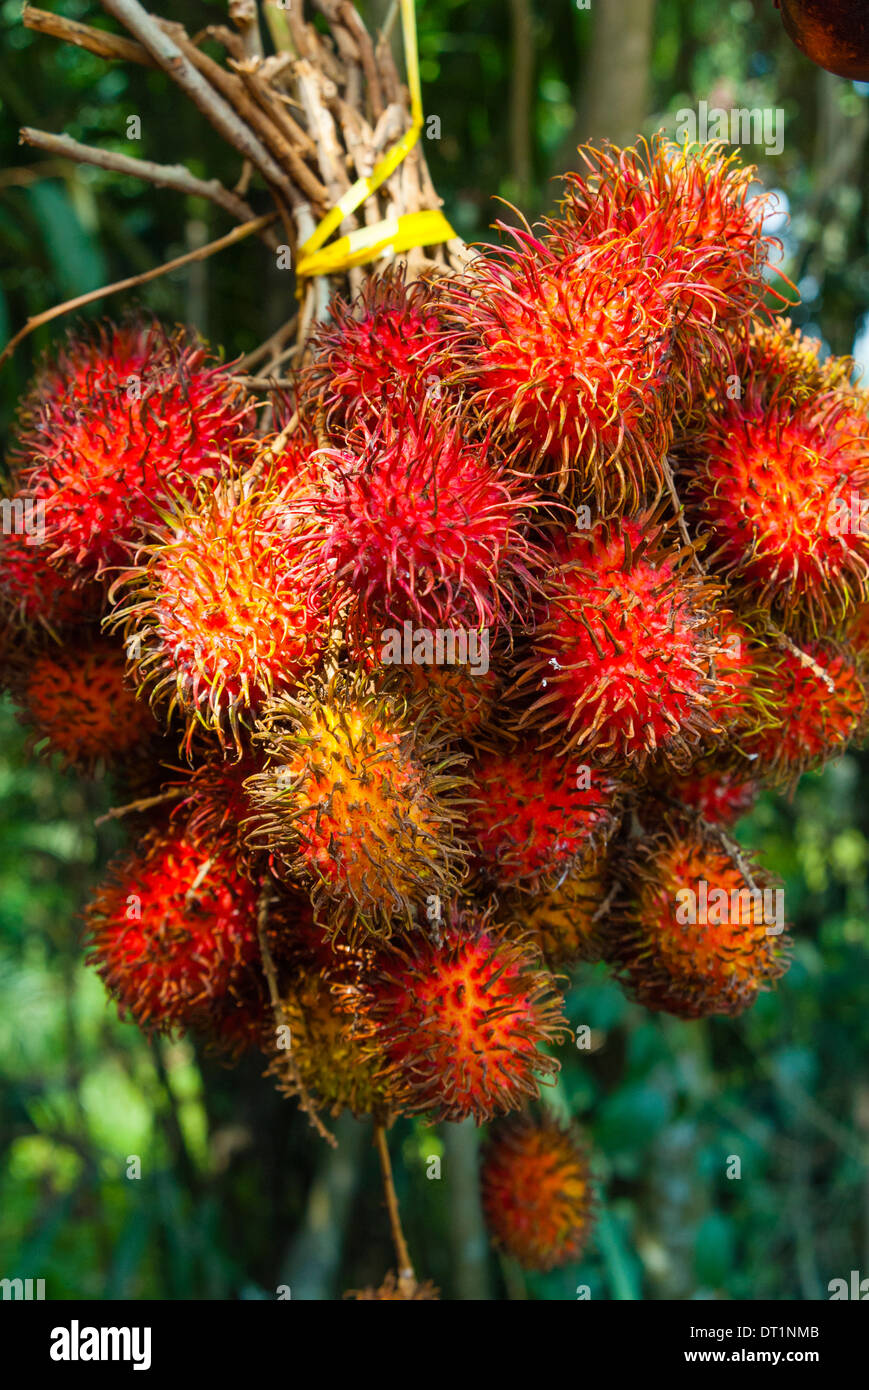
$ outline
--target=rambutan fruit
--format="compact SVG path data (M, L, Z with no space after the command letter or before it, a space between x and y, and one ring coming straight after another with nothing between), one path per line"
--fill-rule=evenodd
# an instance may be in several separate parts
M72 646L46 642L35 648L27 646L17 654L8 684L22 722L29 727L33 745L45 753L57 753L63 766L89 774L122 761L146 755L159 729L146 703L138 699L126 681L123 649L97 636L89 635L81 645Z
M173 796L171 819L176 826L182 826L193 839L213 842L225 840L235 845L239 853L246 857L243 826L253 811L244 783L261 769L261 761L249 754L237 761L220 761L212 757L198 766L181 780L167 784L166 792Z
M538 893L587 864L598 852L613 828L616 788L611 778L586 766L577 769L570 759L523 743L514 748L483 754L472 762L467 771L475 792L468 810L468 837L473 867L488 889L503 890L519 887Z
M446 733L424 705L410 711L406 701L385 684L376 688L363 672L311 677L297 696L276 696L264 710L259 740L272 763L245 784L255 811L248 836L252 845L269 849L278 865L310 888L317 913L325 915L331 932L390 934L395 923L410 927L431 895L449 899L463 870L464 848L456 833L462 783L455 770L464 759L445 750Z
M150 687L152 702L178 709L186 720L188 749L196 722L240 749L242 729L252 727L252 717L273 691L294 688L318 659L330 635L326 611L314 592L314 574L306 566L296 521L288 521L280 490L274 495L267 484L250 491L238 480L227 476L215 484L202 484L193 500L178 499L151 541L140 551L141 565L125 569L110 591L113 598L124 591L111 623L122 625L131 666L143 686Z
M756 732L771 722L770 701L765 685L773 659L762 635L767 620L761 612L756 615L756 622L751 624L738 620L731 614L715 614L717 649L712 665L712 685L708 698L707 714L715 730L705 741L713 751L720 752L724 742L738 750L740 741L745 735Z
M619 522L599 522L586 534L563 534L554 541L554 564L543 583L538 622L527 655L520 661L511 693L531 700L519 719L519 727L533 727L546 743L607 765L614 763L639 766L659 751L677 766L687 764L700 737L714 729L707 712L712 688L711 663L719 650L709 605L716 592L690 568L690 553L667 544L662 526L646 516Z
M443 331L435 287L420 280L407 286L402 267L369 278L358 300L351 304L336 296L330 306L330 322L319 325L312 336L313 359L303 375L303 391L322 400L328 424L335 430L357 422L361 411L372 426L397 398L414 409L430 398L440 399L442 393L443 359L440 350Z
M147 337L148 355L135 372L110 359L95 364L83 380L93 384L92 394L86 397L81 376L73 374L69 391L21 438L20 451L26 461L19 477L22 494L45 506L46 541L55 557L69 556L80 568L99 571L129 559L144 525L154 519L158 507L174 493L189 493L196 478L218 471L220 455L232 452L236 464L247 459L254 416L250 400L223 367L210 362L205 348L179 332L171 337L151 328Z
M439 629L457 634L460 629L489 630L514 609L517 589L528 583L531 554L525 530L537 494L519 483L494 459L490 443L470 436L460 413L433 403L395 418L386 417L371 430L362 426L342 449L321 452L321 483L309 507L318 538L318 559L347 605L347 626L360 642L402 640L405 620L425 630L419 640L431 646Z
M846 398L828 395L798 408L786 400L767 405L750 389L709 417L704 431L686 450L683 470L689 479L684 498L697 535L707 541L703 559L735 588L776 613L789 625L796 623L816 632L842 620L843 615L869 592L869 493L866 488L869 424L856 434L856 419Z
M666 822L663 831L636 844L629 861L623 867L627 900L612 938L611 957L618 965L620 978L634 998L647 1008L689 1018L740 1014L786 970L787 942L783 932L783 889L772 887L772 880L732 843L711 836L699 828Z
M361 981L360 1033L386 1062L383 1073L396 1085L401 1110L439 1120L459 1121L473 1115L479 1123L494 1114L517 1108L528 1097L537 1095L540 1081L557 1073L559 1063L541 1049L562 1041L568 1032L551 976L542 967L536 948L505 927L494 927L489 914L452 907L438 945L419 931L379 952L373 967Z
M648 255L660 264L682 309L677 340L686 366L697 349L688 340L704 327L715 328L762 313L770 285L765 273L775 241L763 228L773 195L754 193L756 169L741 164L739 152L726 155L721 142L683 147L659 137L629 148L587 146L580 151L586 170L566 175L567 192L563 210L579 238L593 243L602 236L637 235ZM714 337L708 333L702 338L705 346L714 348Z
M358 1301L439 1301L439 1291L431 1281L416 1283L409 1287L398 1279L394 1273L389 1272L379 1288L370 1287L359 1291L348 1291L343 1298Z
M596 962L604 958L605 952L604 934L606 923L601 921L598 915L606 900L607 888L603 862L596 860L588 867L569 874L548 890L529 895L510 897L507 906L510 916L536 944L550 970L573 966L581 961Z
M482 1156L480 1176L483 1211L494 1245L529 1270L546 1271L579 1261L588 1240L594 1223L594 1193L588 1154L574 1126L562 1124L549 1114L538 1119L526 1114L497 1123Z
M608 235L582 242L570 225L547 223L540 239L529 229L506 228L516 243L479 257L445 292L455 333L449 351L463 364L454 372L468 399L495 436L519 444L525 458L547 473L556 468L559 491L576 495L593 489L600 504L619 508L661 488L663 459L671 439L669 356L677 307L656 261L648 257L639 236Z
M787 400L799 406L814 402L818 396L835 391L857 398L859 394L852 383L855 370L854 358L831 355L822 360L822 344L819 340L808 337L786 317L776 317L771 322L753 321L747 341L742 331L733 342L734 366L742 388L750 382L753 391L768 404L778 400Z
M244 992L250 969L258 963L257 890L230 849L197 842L172 830L152 830L137 850L118 861L94 896L85 914L89 932L89 960L98 970L124 1017L130 1014L143 1029L168 1033L178 1027L206 1026L215 1007L225 1019L227 1001Z
M754 766L768 778L791 784L805 771L841 754L849 743L862 733L869 715L869 687L865 673L851 651L828 642L782 650L769 678L770 704L774 714L768 726L744 742L743 749L755 761Z
M39 624L51 631L74 626L99 617L106 597L103 585L93 580L85 580L71 565L51 562L51 546L31 542L34 538L19 532L8 532L0 536L0 608L17 626L29 628Z

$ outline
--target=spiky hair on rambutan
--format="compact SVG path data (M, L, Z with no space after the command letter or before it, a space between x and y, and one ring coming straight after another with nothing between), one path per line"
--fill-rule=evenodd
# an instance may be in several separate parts
M122 763L148 758L160 731L149 708L126 680L123 649L89 630L72 644L44 640L35 645L27 644L14 652L7 678L19 719L28 729L32 746L45 755L57 754L62 767L91 775Z
M507 926L495 926L489 909L482 911L453 905L445 909L438 942L418 931L381 949L360 983L357 1022L360 1035L377 1056L386 1056L384 1072L395 1083L402 1112L456 1122L472 1116L479 1122L519 1107L525 1100L538 1094L539 1084L558 1072L559 1062L542 1049L563 1041L568 1032L552 977L544 969L535 946Z
M496 456L488 439L471 434L460 411L442 404L432 403L384 417L369 429L363 422L341 448L320 451L320 484L300 506L314 530L318 559L355 643L382 642L409 622L431 634L444 630L480 632L480 641L516 610L518 596L528 591L534 554L526 533L538 493L515 478Z
M145 1031L170 1032L178 1028L207 1028L215 1008L223 1019L233 998L243 999L251 970L258 966L257 890L229 846L197 841L171 828L154 828L138 848L115 863L85 911L89 935L89 963L95 966L118 1005L122 1016L131 1016Z
M664 771L657 782L653 779L651 783L652 794L659 793L672 818L689 820L698 817L713 825L729 826L751 811L760 793L760 782L753 776L754 764L746 759L742 760L739 770L724 763L717 764L714 757L699 760L690 771L678 777ZM643 820L642 806L639 811L639 819Z
M521 446L523 458L557 483L558 490L573 497L593 491L603 509L634 505L661 490L664 457L671 440L673 388L670 359L677 303L657 261L648 257L638 235L606 235L584 241L569 224L545 223L539 237L529 228L501 227L516 243L479 256L460 279L450 283L444 292L453 329L449 350L455 363L454 378L467 394L469 405L498 439Z
M313 675L295 695L275 696L264 710L257 742L270 760L268 768L245 783L254 811L247 834L251 845L267 849L278 867L310 888L316 912L332 933L390 935L395 928L412 928L431 895L447 901L464 874L464 847L458 835L465 780L457 774L465 759L447 747L449 735L426 704L410 706L392 683L356 670Z
M618 788L611 777L586 765L578 766L574 758L539 749L528 742L480 755L466 769L472 786L467 832L472 868L486 891L519 889L538 894L588 864L600 851L615 826Z
M93 366L91 375L73 374L68 390L38 423L23 432L19 447L21 493L45 507L46 539L55 557L67 556L84 571L99 571L129 560L145 525L155 519L156 509L175 492L188 493L197 478L217 473L220 455L232 452L237 464L248 458L249 436L255 422L251 400L225 367L212 361L203 345L180 331L172 335L151 328L146 337L148 353L135 372L111 358ZM88 382L94 387L89 397L84 393Z
M849 744L863 734L869 720L869 676L851 649L841 644L827 641L798 647L791 643L780 650L769 680L770 701L774 716L769 725L744 742L744 750L754 761L754 767L768 780L792 786L802 773L842 754Z
M857 404L863 394L853 383L857 365L852 357L831 355L822 357L823 346L820 340L809 337L786 317L778 316L769 322L753 321L747 339L742 331L736 336L730 335L733 351L735 372L740 381L750 373L755 390L768 402L783 398L801 406L831 392L840 392Z
M497 1122L482 1155L480 1176L483 1211L494 1245L529 1270L546 1271L579 1261L594 1226L595 1205L594 1188L587 1148L575 1126L563 1123L548 1113L539 1118L526 1114Z
M725 402L707 415L705 427L680 450L680 475L687 483L682 490L695 535L705 543L704 562L726 579L734 592L768 608L788 627L815 634L841 622L845 614L869 593L869 422L860 422L847 395L831 393L798 403L779 397L767 402L749 377L739 398Z
M486 738L491 727L502 683L501 673L493 667L486 671L482 670L482 661L476 663L446 664L412 663L395 667L398 682L412 705L416 699L425 701L433 708L439 721L450 733L452 738L475 743ZM486 659L492 655L487 646Z
M771 252L779 243L764 230L774 196L755 192L756 169L742 164L739 152L725 154L722 142L680 146L658 135L651 143L642 140L630 148L584 146L579 150L585 170L567 174L563 212L582 238L593 240L603 235L639 235L647 255L659 261L665 274L673 267L681 272L672 289L682 305L678 338L682 343L705 325L711 329L762 314L771 287L767 274ZM702 341L707 348L716 346L714 334L705 333ZM685 360L697 355L689 342Z
M329 615L315 592L315 575L307 559L298 518L289 519L283 491L270 488L268 478L251 487L238 477L227 474L216 483L201 482L192 500L179 497L162 511L162 524L139 552L136 565L124 568L109 592L118 606L109 621L112 627L122 627L131 670L156 707L165 708L169 717L177 709L185 722L187 750L197 723L241 754L243 733L252 731L254 717L274 691L293 689L319 659L330 638Z
M370 1287L358 1291L354 1290L347 1291L344 1295L344 1299L358 1301L439 1301L439 1291L431 1281L409 1284L403 1283L393 1272L389 1272L380 1286L376 1288Z
M720 648L710 606L717 596L717 588L693 571L691 550L669 541L666 528L650 514L599 523L584 533L563 533L553 539L553 565L541 585L537 625L509 693L526 704L518 716L518 727L539 733L541 743L606 766L627 764L639 770L652 755L661 754L677 767L688 765L700 738L715 729L707 713L713 688L711 665Z
M783 890L734 842L694 825L664 820L662 830L636 843L620 867L625 896L611 935L609 956L629 993L644 1007L689 1019L742 1013L786 971L790 948L784 931Z
M262 760L252 753L247 753L239 760L222 760L212 753L191 770L176 769L176 776L164 780L163 793L167 798L171 822L178 829L182 828L194 839L231 843L242 861L252 872L256 858L245 844L243 827L253 811L244 783L262 769Z
M565 876L549 889L532 894L511 894L503 902L503 912L537 945L549 970L572 967L580 962L594 963L604 959L606 952L606 900L608 889L608 876L604 859L600 856L587 866Z
M720 757L725 749L731 750L738 765L744 766L741 744L745 737L754 734L771 723L774 716L768 686L775 658L770 638L766 634L769 618L762 610L749 610L737 618L730 612L715 611L715 627L717 650L712 663L712 685L707 712L715 730L704 741L711 753Z
M329 428L339 431L357 420L361 411L372 424L398 400L415 409L427 399L440 399L443 389L444 363L441 340L443 329L436 286L422 280L407 284L403 265L369 278L358 298L350 304L338 296L330 302L330 320L317 326L311 338L312 359L302 373L302 393L321 402Z

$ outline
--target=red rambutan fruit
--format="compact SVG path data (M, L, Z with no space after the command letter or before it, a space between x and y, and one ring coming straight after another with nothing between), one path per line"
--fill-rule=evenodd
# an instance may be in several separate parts
M788 958L782 913L783 891L742 852L696 827L667 823L658 835L637 843L629 863L624 865L627 902L613 935L610 957L618 963L620 978L639 1003L650 1009L690 1018L740 1014L785 971Z
M610 778L588 767L577 768L569 758L524 744L507 750L483 754L467 768L475 793L468 810L468 839L474 868L488 887L500 890L518 887L537 893L584 866L595 856L613 828L616 787Z
M858 737L864 728L869 714L869 687L864 673L850 650L830 642L781 651L768 681L772 719L768 726L744 742L742 750L755 760L754 766L766 777L791 784L805 771L841 754L850 742Z
M394 924L412 925L431 894L448 900L463 869L464 848L456 833L461 782L454 770L463 760L445 750L445 733L425 707L410 712L405 699L383 686L376 689L362 672L311 678L297 696L277 696L264 711L260 740L272 764L245 784L255 811L249 833L250 844L267 848L280 866L310 888L315 906L331 932L390 934Z
M207 1024L215 1007L225 1020L227 1000L244 992L249 971L260 960L257 933L257 890L230 849L197 842L175 831L152 830L137 850L115 863L85 913L89 934L89 962L95 965L123 1015L131 1015L142 1028L161 1032Z
M330 635L326 611L314 594L314 575L305 562L296 519L292 519L268 486L250 493L236 479L224 478L215 486L204 484L192 500L179 499L142 553L142 565L126 569L111 588L113 599L122 585L126 591L111 622L123 625L128 657L142 685L151 686L151 701L179 709L187 721L187 748L196 723L241 747L241 728L251 728L252 717L273 691L293 688L318 659Z
M497 1123L482 1156L480 1173L482 1206L494 1244L528 1270L545 1271L579 1261L588 1241L594 1222L594 1194L588 1154L574 1127L563 1124L548 1114L538 1120L526 1114Z
M93 393L86 398L80 377L74 376L69 390L35 427L24 433L19 449L26 461L19 478L22 493L45 506L46 539L56 557L66 555L84 569L97 570L128 560L145 524L155 519L156 509L174 493L189 493L197 477L217 471L220 455L233 451L236 463L248 455L246 436L255 422L250 400L223 367L210 362L205 348L179 333L170 337L153 328L148 335L148 357L133 374L109 359L93 367Z
M459 1121L473 1115L479 1121L518 1107L527 1097L537 1095L540 1080L553 1075L560 1065L541 1048L562 1041L568 1032L551 976L543 969L535 946L492 924L488 915L452 908L439 945L418 932L381 951L361 985L360 1032L386 1061L384 1072L396 1085L402 1111L426 1115L433 1120Z
M414 409L430 398L441 399L443 364L439 351L443 331L434 287L419 280L407 286L402 269L393 269L369 279L357 302L350 304L338 297L330 304L330 321L319 326L312 337L313 361L303 374L303 390L322 399L329 425L338 428L358 421L360 410L372 425L397 398Z
M455 372L471 404L495 434L517 442L528 460L557 467L559 491L576 494L593 488L602 505L633 503L661 486L663 459L671 439L669 354L675 319L675 301L638 237L608 235L585 243L568 224L548 224L541 240L528 229L507 228L517 244L477 258L465 276L447 289L454 334L451 352L465 363Z
M633 235L640 238L646 255L660 263L664 275L679 271L673 279L673 291L681 305L679 338L683 341L705 326L712 328L762 312L770 284L765 274L775 240L763 231L773 195L754 193L756 169L741 164L739 151L725 156L721 143L682 147L660 137L628 149L586 147L580 151L588 172L568 174L564 210L580 238L594 240L602 236ZM697 352L689 343L683 357L688 363ZM706 333L703 343L714 347L714 338Z
M759 784L747 775L751 764L744 764L746 770L741 774L731 769L713 766L703 760L684 776L669 777L662 784L669 801L674 801L711 824L726 826L732 824L750 811L756 802L760 789Z
M692 571L686 551L667 547L661 526L648 518L598 523L586 534L561 535L554 544L555 562L542 586L544 596L529 653L520 661L513 693L532 701L519 719L520 727L533 726L547 743L605 763L641 764L658 751L676 765L687 763L700 736L712 730L707 707L712 686L710 665L718 650L714 626L707 606L715 591Z
M856 418L846 398L828 395L798 407L784 400L766 405L751 389L708 418L706 428L686 449L684 470L690 480L684 496L698 536L707 539L704 560L758 603L771 608L789 623L798 621L816 631L839 621L852 604L866 596L869 579L869 492L866 488L869 425L864 425L862 437L855 434Z
M434 642L433 631L492 628L515 607L516 588L528 581L531 553L524 529L537 494L516 482L494 459L489 442L470 437L460 414L435 405L394 418L386 417L371 432L363 426L342 450L326 450L321 456L321 483L309 507L318 538L318 556L346 603L348 628L360 640L387 641L407 621L427 630L420 640Z
M27 647L17 655L8 682L22 722L29 726L32 744L47 754L57 753L63 766L91 774L109 765L144 755L158 734L158 727L146 703L138 699L126 681L123 649L91 634L81 646L45 644L35 649Z

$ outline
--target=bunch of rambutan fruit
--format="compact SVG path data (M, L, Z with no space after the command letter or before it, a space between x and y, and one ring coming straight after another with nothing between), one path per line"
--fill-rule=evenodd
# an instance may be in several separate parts
M765 198L749 170L714 146L686 151L661 142L585 154L552 221L509 229L460 274L408 284L401 267L371 277L360 301L335 300L301 355L295 385L264 406L193 336L140 318L77 333L42 368L20 412L8 513L36 518L30 531L2 536L3 676L34 741L85 776L108 766L128 794L131 845L87 907L88 955L121 1010L148 1032L192 1031L231 1055L258 1046L281 1088L333 1113L494 1122L482 1169L483 1204L497 1243L532 1269L575 1260L587 1239L593 1206L589 1162L580 1137L536 1105L569 1032L560 998L577 961L605 961L639 1003L687 1019L738 1014L785 971L788 934L766 914L772 880L729 831L763 787L785 788L863 735L869 626L869 397L854 384L851 361L826 358L781 315ZM390 1280L375 1297L403 1297Z

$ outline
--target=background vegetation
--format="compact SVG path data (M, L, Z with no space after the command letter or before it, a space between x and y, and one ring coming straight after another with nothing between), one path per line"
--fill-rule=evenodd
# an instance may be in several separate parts
M602 1193L598 1234L582 1266L546 1277L527 1277L487 1252L475 1193L475 1127L401 1123L393 1133L393 1155L407 1233L420 1273L439 1282L445 1297L571 1299L583 1283L595 1298L826 1298L828 1280L869 1268L869 934L866 877L869 838L868 759L856 752L804 780L791 803L766 798L739 832L783 878L798 945L790 975L743 1020L684 1024L635 1009L597 969L578 972L567 1002L570 1021L593 1026L593 1052L568 1054L554 1100L584 1123L596 1150ZM271 1298L282 1284L297 1298L331 1297L380 1279L393 1259L367 1127L339 1119L340 1150L328 1152L292 1105L278 1098L253 1060L230 1072L178 1042L150 1046L132 1026L118 1023L97 978L82 966L78 909L121 835L92 821L111 801L111 786L68 778L32 757L8 704L0 716L0 1276L45 1277L49 1298ZM553 176L571 164L578 139L650 133L695 104L782 107L786 122L783 154L747 151L789 212L784 268L803 293L794 317L836 350L869 358L869 90L817 72L787 42L771 0L594 0L588 12L568 0L421 0L418 10L427 111L441 118L441 138L426 150L449 216L466 238L487 238L499 194L533 216L554 206ZM20 0L3 0L2 127L0 340L52 302L148 267L228 229L217 209L66 162L45 162L17 146L17 127L26 123L127 152L127 117L141 116L139 155L236 180L231 154L160 74L120 67L33 35L20 25ZM232 356L250 349L288 316L292 286L259 245L251 244L147 286L142 301L170 320L193 322ZM6 430L37 352L62 330L55 324L26 343L0 374L0 410ZM191 31L224 18L222 0L185 0L170 9ZM85 0L53 0L66 16L103 24L99 9ZM360 6L372 21L384 14L386 0ZM741 1157L741 1179L725 1177L730 1155ZM442 1179L429 1178L431 1156L442 1157ZM141 1179L127 1177L132 1155L141 1158ZM120 312L111 300L94 312Z

